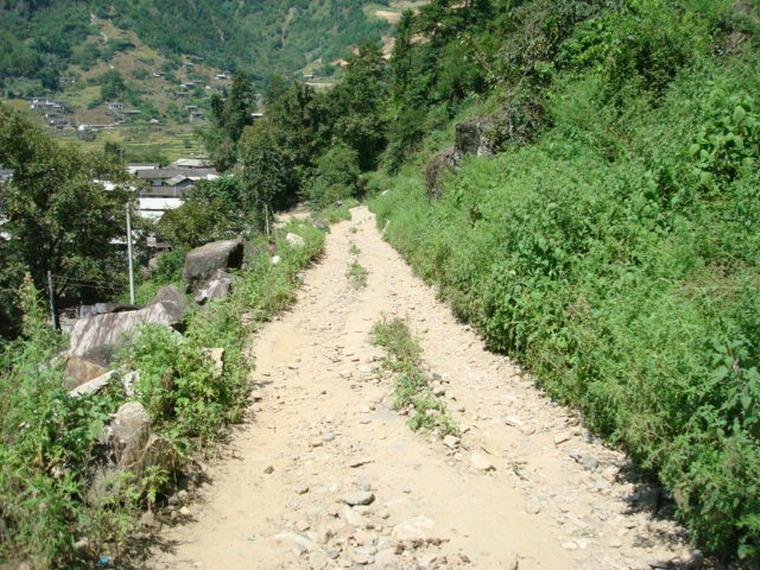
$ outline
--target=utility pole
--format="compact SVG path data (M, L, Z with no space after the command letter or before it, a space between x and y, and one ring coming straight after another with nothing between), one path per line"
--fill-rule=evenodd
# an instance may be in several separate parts
M130 304L135 305L134 273L133 262L132 239L131 223L130 204L127 202L126 209L127 239L128 253L129 288L130 292Z
M51 319L53 326L55 330L60 330L60 324L56 310L55 303L54 289L53 287L52 272L48 269L47 274L48 289L49 295L49 299L51 314Z

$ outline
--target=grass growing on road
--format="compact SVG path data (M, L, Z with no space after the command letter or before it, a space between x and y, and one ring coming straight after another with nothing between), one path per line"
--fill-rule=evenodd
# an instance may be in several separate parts
M412 334L406 322L397 317L389 321L384 318L373 326L372 333L376 344L386 349L387 354L383 361L383 367L396 374L396 384L394 408L401 411L407 410L410 416L409 425L414 430L437 430L442 437L449 434L458 434L458 427L448 413L443 399L435 395L430 386L430 381L421 364L422 348Z
M346 275L354 289L359 289L366 287L368 279L368 270L355 260L349 265Z
M360 289L366 287L368 280L368 270L360 264L356 258L359 254L360 250L356 244L352 242L349 251L350 255L353 257L347 271L346 276L354 289Z

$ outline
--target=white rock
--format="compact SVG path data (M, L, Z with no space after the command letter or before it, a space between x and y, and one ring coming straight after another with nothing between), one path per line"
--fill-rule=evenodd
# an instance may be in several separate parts
M343 497L343 502L350 506L364 506L369 505L376 499L373 493L369 491L358 491Z
M293 247L304 247L305 243L304 239L300 236L296 234L292 233L288 233L285 238L289 245Z
M497 468L486 457L480 454L473 454L470 459L472 466L479 471L484 472L494 471Z
M432 531L435 525L434 521L424 516L419 516L400 523L394 527L392 532L393 536L397 541L423 542L433 538Z
M443 442L446 446L452 449L457 447L458 446L460 442L459 438L456 437L452 435L448 435L444 437Z

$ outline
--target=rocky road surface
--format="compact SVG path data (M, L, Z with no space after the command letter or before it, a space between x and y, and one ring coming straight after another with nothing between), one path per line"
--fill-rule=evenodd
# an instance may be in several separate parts
M307 271L297 304L280 319L265 326L253 340L256 390L252 396L252 419L235 434L228 457L210 467L211 481L202 487L199 498L180 509L185 521L162 532L169 551L157 550L146 564L155 569L444 568L503 569L646 569L688 559L691 551L675 523L653 516L661 501L657 490L625 480L626 456L603 445L585 430L572 413L543 396L526 373L506 358L487 352L476 334L460 323L382 238L372 214L363 206L352 210L353 220L332 226L323 260ZM382 350L372 344L371 326L385 315L405 317L422 344L426 369L438 380L435 388L464 432L460 440L410 431L406 418L392 409L393 379L379 371ZM367 288L353 290L346 276L352 243L359 247L358 261L369 271Z

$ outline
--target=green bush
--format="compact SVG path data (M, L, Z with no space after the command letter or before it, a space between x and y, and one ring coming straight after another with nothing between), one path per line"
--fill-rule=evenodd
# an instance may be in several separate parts
M138 527L144 508L152 508L171 482L170 474L151 468L139 474L126 472L109 481L109 493L93 494L88 492L105 457L98 439L111 414L127 399L118 381L94 397L70 399L64 386L63 364L53 357L62 349L63 339L48 327L35 287L27 279L20 296L25 315L21 339L0 344L0 561L28 560L34 568L88 567L96 557L106 554L118 561ZM229 424L241 421L246 406L251 366L244 354L244 343L253 325L270 318L293 302L300 272L322 252L324 234L307 222L293 222L277 233L275 247L282 261L274 266L265 239L260 237L259 252L230 296L213 302L187 316L184 336L162 327L146 327L120 354L120 363L140 373L135 395L150 413L153 429L171 440L181 458L209 454L228 431ZM157 270L153 286L176 277L179 255L168 254ZM223 370L220 375L202 350L206 348L224 348ZM292 248L283 238L288 230L302 235L305 245ZM88 540L86 548L75 548L75 543L83 537Z
M314 175L307 185L305 194L313 208L323 208L340 201L358 196L362 187L362 181L360 176L359 159L357 151L342 144L336 144L317 160L316 170Z
M63 369L53 358L61 347L61 340L46 324L44 311L31 281L26 280L20 294L24 312L23 337L0 346L0 522L0 561L27 557L35 567L67 567L75 558L73 544L80 536L87 536L95 549L109 540L122 540L130 528L128 524L102 524L92 516L85 501L85 491L94 473L98 458L98 436L108 417L118 407L118 394L107 393L97 399L70 399L63 387ZM129 502L121 501L122 512L132 507L140 498L131 497ZM114 523L119 516L109 518Z
M555 125L530 146L510 149L493 160L472 159L448 179L442 199L427 201L417 166L403 167L399 176L383 181L392 191L370 202L387 237L425 280L436 284L457 315L475 324L489 345L524 362L553 397L578 407L590 427L625 448L641 466L665 484L696 541L710 553L755 562L760 554L760 368L759 215L758 77L750 71L758 62L754 56L712 62L705 58L682 71L656 71L660 93L630 88L625 99L609 97L610 78L593 70L560 78L547 108ZM661 32L677 36L685 31L681 16L675 29Z

